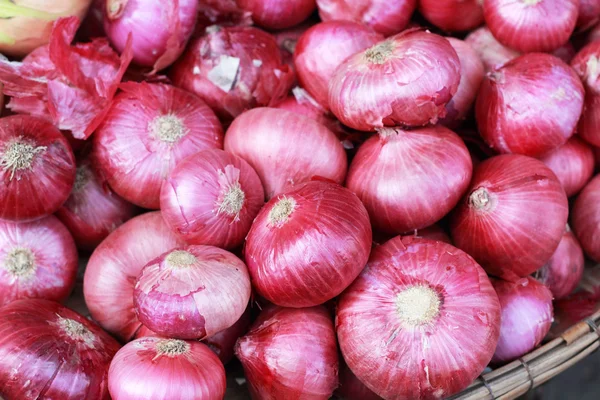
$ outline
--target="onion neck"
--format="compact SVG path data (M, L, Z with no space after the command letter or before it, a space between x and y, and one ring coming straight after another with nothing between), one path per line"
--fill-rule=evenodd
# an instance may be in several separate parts
M94 348L94 341L95 337L93 333L82 324L79 322L71 319L65 318L58 316L58 325L63 332L66 336L72 339L83 343L89 348Z
M181 118L171 114L165 114L157 117L150 122L149 128L152 135L164 143L173 144L177 142L187 134L187 132Z
M47 150L46 146L36 146L20 137L13 141L8 143L0 160L0 166L6 171L11 171L10 179L12 180L17 171L31 170L35 157Z
M183 250L175 250L166 256L165 261L168 266L172 268L185 268L194 265L197 261L196 257L191 253L187 251Z
M4 265L7 272L16 278L27 278L35 274L36 268L35 255L31 250L24 248L15 248L7 254Z
M478 211L489 210L491 206L491 198L489 193L487 189L482 187L477 189L473 191L469 197L469 205Z
M158 356L163 356L174 357L189 352L190 346L187 342L183 340L173 339L165 339L157 342L155 346L156 351Z
M240 185L239 182L235 182L227 186L220 197L217 210L217 214L223 213L231 217L237 218L243 206L245 199L245 194Z
M425 285L415 285L402 290L396 297L396 310L401 320L406 324L413 326L428 324L434 321L440 313L441 301L440 297L435 290Z
M276 203L270 211L268 217L269 225L274 226L279 226L286 223L295 210L296 205L296 201L292 198L288 198L284 196Z
M383 64L391 58L393 48L392 43L388 40L380 43L373 46L365 51L364 55L367 62L374 64Z
M76 169L76 176L74 184L72 191L75 193L80 192L87 184L90 180L92 173L88 166L81 166Z
M106 14L109 20L114 20L120 18L124 11L127 5L128 0L107 0L106 5Z

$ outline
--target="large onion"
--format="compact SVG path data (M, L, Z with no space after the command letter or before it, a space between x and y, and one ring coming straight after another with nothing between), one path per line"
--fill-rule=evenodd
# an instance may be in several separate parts
M262 27L273 30L289 28L300 23L309 17L316 8L315 0L237 0L237 4L241 9L251 13L253 22Z
M419 0L419 11L430 23L445 31L467 31L475 28L483 23L483 17L482 0Z
M571 217L571 225L586 255L595 261L600 263L600 175L598 175L584 188L577 198L573 206Z

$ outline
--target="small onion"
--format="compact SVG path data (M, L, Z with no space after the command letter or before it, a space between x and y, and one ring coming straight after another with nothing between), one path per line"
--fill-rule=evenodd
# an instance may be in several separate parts
M486 71L492 71L501 67L505 64L513 59L518 57L520 53L512 49L506 47L496 40L492 33L486 25L473 31L465 38L465 42L471 45L471 46L480 57L485 67Z
M386 399L430 399L447 398L467 387L483 370L492 357L499 334L500 304L491 284L484 271L470 256L448 244L429 240L398 236L373 250L369 262L362 273L342 295L338 304L336 326L340 347L345 360L352 371L373 392Z
M573 135L583 108L584 88L574 71L566 64L554 56L538 53L534 53L521 56L509 62L499 69L487 75L481 86L476 105L476 118L480 133L489 146L501 153L515 153L533 156L540 156L564 144Z
M600 95L592 94L589 88L585 96L583 111L577 127L579 136L587 142L598 147L600 146Z
M600 19L600 0L579 0L579 10L577 22L577 30L581 32L589 29L596 25Z
M50 123L34 117L16 115L0 119L0 178L2 182L0 186L0 218L17 221L32 220L54 213L68 198L75 180L76 169L74 156L67 139Z
M364 51L350 57L336 69L329 84L329 107L342 123L358 130L369 131L379 127L400 125L419 126L434 123L446 114L445 106L452 98L456 92L460 81L460 62L456 52L446 39L432 33L411 29L394 36Z
M454 243L472 256L491 274L507 280L513 280L531 274L548 261L556 249L562 237L568 217L568 204L566 195L554 173L540 161L522 155L502 155L493 157L481 163L475 168L470 188L466 197L460 202L451 219L451 233Z
M226 386L226 379L224 367L215 354L209 350L207 346L199 342L151 337L146 337L130 342L118 351L111 363L108 375L109 391L113 400L160 400L167 399L190 400L222 400L225 394Z
M356 278L367 262L372 242L372 233L367 212L358 198L350 191L336 184L319 180L295 186L270 201L257 216L247 237L245 247L245 257L254 287L261 296L278 305L289 307L307 307L322 304L338 295Z
M238 340L235 350L236 357L242 362L252 398L264 400L295 399L304 399L325 400L330 398L338 384L338 357L334 327L330 315L323 306L317 307L294 309L271 306L263 311L248 333Z
M526 277L513 282L498 280L492 282L500 301L502 312L501 318L500 337L492 361L496 364L504 363L519 358L532 350L539 345L550 329L553 317L552 294L548 288L531 277Z
M482 0L419 0L419 11L428 21L437 27L445 31L469 31L477 27L483 23L483 17Z
M597 175L581 192L574 203L571 215L571 225L586 255L595 261L600 263L600 175Z
M264 28L273 30L289 28L302 22L309 17L316 8L315 0L237 0L237 4L241 9L251 13L251 16L254 23Z
M577 323L593 315L600 308L600 293L596 292L591 293L583 290L563 299L560 299L554 302L554 323L551 329L551 334L556 337L560 335Z
M339 378L339 387L337 388L335 393L343 400L381 400L381 398L363 384L341 359L340 361Z
M0 396L9 399L58 399L63 400L108 399L107 373L111 359L120 347L116 341L91 321L55 302L37 299L28 299L14 302L0 309Z

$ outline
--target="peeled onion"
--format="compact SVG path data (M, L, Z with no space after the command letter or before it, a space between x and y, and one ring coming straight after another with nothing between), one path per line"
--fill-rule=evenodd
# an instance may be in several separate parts
M590 181L581 192L574 203L571 214L571 225L586 255L595 261L600 263L600 175L598 175Z
M309 17L316 8L315 0L237 0L237 3L240 8L250 13L254 23L264 28L273 30L289 28L300 23Z
M445 31L470 31L483 23L483 17L482 0L419 0L419 11L428 21L437 27Z

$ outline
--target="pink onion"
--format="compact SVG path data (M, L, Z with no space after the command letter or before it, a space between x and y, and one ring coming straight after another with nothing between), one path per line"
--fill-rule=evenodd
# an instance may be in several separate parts
M198 19L193 37L200 37L204 35L206 28L215 25L237 25L248 26L252 24L251 14L244 11L237 5L237 0L198 0Z
M509 61L517 57L521 54L515 50L509 49L496 40L492 33L486 25L473 31L465 38L465 42L471 45L471 46L480 57L485 67L486 71L492 71L501 67Z
M237 4L241 9L251 13L252 20L258 25L267 29L283 29L291 27L300 23L307 19L316 8L315 0L286 0L282 4L281 0L237 0Z
M483 23L483 17L482 0L419 0L419 11L430 23L445 31L468 31L477 27Z
M574 203L571 215L571 225L586 255L595 261L600 263L600 175L596 175L581 192Z
M584 31L589 29L596 25L600 19L600 0L579 0L579 10L577 22L577 31Z
M492 363L499 364L514 360L528 353L539 345L550 329L553 317L552 294L548 288L531 277L526 277L513 282L509 282L501 280L494 280L493 285L498 295L502 311L501 320L500 335Z
M589 88L585 96L583 111L577 128L579 136L587 142L595 146L600 146L600 95L592 94Z
M522 155L503 155L490 158L475 168L470 188L465 197L456 208L451 221L451 235L455 244L475 258L490 274L508 280L512 280L529 275L546 263L555 251L562 237L568 217L568 204L566 195L554 173L540 161Z
M293 398L304 399L325 400L330 398L338 383L338 357L334 327L331 318L324 307L293 309L271 306L263 311L248 333L239 339L234 353L242 363L252 398L266 400L289 399Z
M586 90L585 102L582 116L578 128L578 132L581 137L588 142L596 146L600 146L600 47L600 41L593 41L580 50L570 64L575 70L583 82Z
M229 128L225 138L225 151L245 159L254 169L261 179L267 199L274 197L296 184L305 182L318 175L342 184L346 174L347 160L343 146L332 132L322 125L310 119L288 111L268 108L258 108L247 112L236 118Z
M321 304L340 294L358 275L366 263L371 248L372 234L367 212L358 198L350 191L334 183L317 180L295 186L270 200L257 216L247 237L244 251L245 257L254 287L261 296L278 305L289 307L307 307Z
M499 333L500 305L490 282L482 268L467 254L445 243L422 239L398 236L373 250L369 262L362 273L342 295L338 304L336 327L342 354L349 367L368 388L383 398L396 399L423 399L446 398L464 389L481 373L492 357Z
M452 98L456 92L460 81L460 61L450 43L440 36L428 32L412 29L401 33L349 58L337 68L329 84L329 107L342 123L358 130L369 131L379 127L400 125L419 126L435 122L446 115L445 106Z
M554 56L536 53L521 56L511 61L498 70L487 75L481 86L476 105L476 115L479 131L489 146L501 153L515 153L533 156L540 156L564 144L573 135L583 107L584 89L575 72L566 64Z
M339 387L337 388L335 393L343 400L380 400L381 398L363 384L341 359L340 362L339 379Z
M579 322L591 316L597 311L600 306L600 293L594 292L581 291L573 294L564 299L560 299L554 302L554 323L551 329L551 335L555 336L559 336L574 325Z

